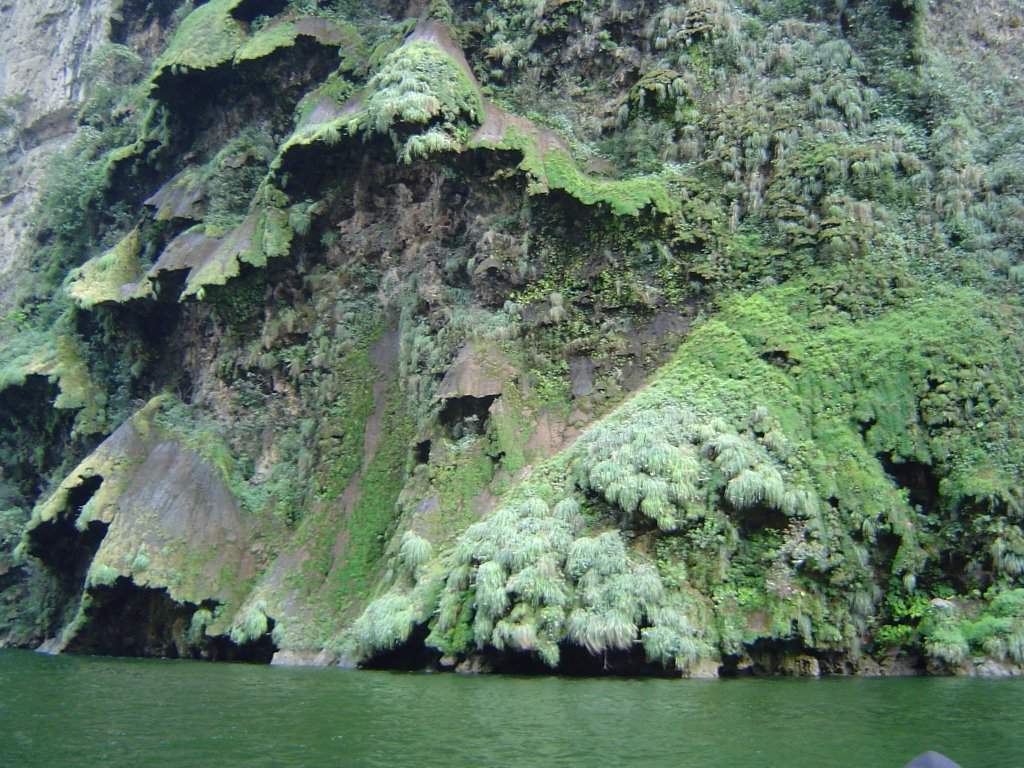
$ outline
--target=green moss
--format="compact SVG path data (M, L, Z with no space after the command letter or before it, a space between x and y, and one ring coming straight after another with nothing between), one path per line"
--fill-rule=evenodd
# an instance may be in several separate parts
M340 112L341 106L355 93L355 87L351 80L346 76L347 69L341 68L330 75L324 83L300 102L296 110L295 123L296 127L304 127L311 123L311 118L318 105L325 104L331 106L335 112ZM332 113L331 120L338 119Z
M516 519L546 519L540 505L509 502L466 533L442 563L448 584L434 607L448 617L434 625L434 642L448 652L491 645L547 653L544 637L555 643L567 639L595 651L643 642L651 658L685 666L715 653L737 653L760 640L794 640L811 647L858 653L882 592L877 581L881 572L893 596L927 582L929 560L957 551L975 560L960 579L993 563L1010 579L1017 574L1015 532L991 527L990 509L1015 508L1022 446L1012 429L1016 405L1001 393L1017 391L1022 374L1015 322L977 292L938 283L904 287L898 301L882 301L870 317L856 317L823 301L817 277L724 301L717 314L697 329L649 387L587 432L566 455L571 485L588 495L598 520L611 515L622 528L645 530L653 523L664 541L657 582L645 571L611 569L603 578L628 577L627 602L609 604L600 589L588 592L586 570L573 571L574 553L552 535L518 540ZM964 657L972 638L1008 638L1005 620L987 619L974 630L960 626L923 633L929 652L954 664ZM893 466L909 462L945 477L926 514L916 485L899 486ZM544 565L553 581L541 592L549 596L531 604L535 567L547 557L568 559L565 575ZM548 622L561 590L572 596L556 633ZM710 605L698 600L679 615L666 607L686 600L692 589L711 598ZM648 579L669 597L665 603L640 596ZM473 640L456 633L469 622L468 584L472 593ZM900 543L894 552L877 546L883 531ZM897 625L879 641L915 637ZM638 634L643 611L662 622ZM699 633L710 619L718 630L709 636ZM470 477L462 466L455 476Z
M60 391L54 402L54 408L76 410L75 432L84 435L94 434L103 430L106 426L106 413L107 397L105 392L93 378L89 370L88 357L82 346L81 339L75 336L61 335L56 339L56 353L52 374L57 380Z
M260 30L239 47L234 54L235 62L258 59L269 55L279 48L289 47L295 44L298 33L293 23L287 21L270 25Z
M102 255L88 261L81 267L69 274L67 291L71 298L81 309L90 309L99 304L123 302L124 298L122 289L128 284L138 282L142 275L143 269L140 259L140 242L138 229L131 232L116 246Z
M248 128L241 131L216 152L211 160L196 171L189 185L201 187L204 201L202 218L208 235L216 236L240 224L253 207L265 202L268 196L263 187L269 163L276 153L276 147L265 133Z
M268 633L269 620L266 614L267 608L266 603L262 601L257 601L239 614L232 626L229 634L232 642L240 645L258 640Z
M215 468L228 488L244 510L258 519L290 520L299 516L300 493L297 487L298 475L292 455L296 449L296 433L285 426L278 425L277 444L283 452L288 452L290 460L279 461L257 482L253 482L253 467L258 451L240 439L230 442L223 433L221 423L211 414L165 396L155 418L155 424L168 436L180 441ZM259 434L263 425L259 421L250 427L251 433ZM244 401L244 394L239 395L240 385L236 385L235 395L239 402Z
M230 12L239 4L239 0L210 0L194 10L182 21L169 45L155 62L153 80L191 70L207 70L227 64L239 64L264 58L281 49L293 46L300 35L307 34L327 44L352 45L358 43L358 36L346 25L339 26L327 21L322 23L333 26L335 34L317 34L303 31L296 22L294 12L291 19L276 20L250 34L250 26L234 18Z
M52 521L69 511L69 494L87 478L102 477L102 482L95 494L81 510L76 510L76 520L106 519L105 515L114 507L119 494L130 477L138 457L115 449L108 443L103 443L75 467L47 497L40 499L33 510L29 530L42 523ZM159 410L167 401L167 397L158 397L151 400L132 416L130 426L143 440L151 435L152 422Z
M382 426L382 440L374 456L364 469L359 480L360 497L354 506L347 526L349 534L348 543L333 574L333 583L328 586L334 598L342 605L366 598L378 578L388 534L395 524L397 500L405 481L405 469L412 433L412 424L403 411L400 399L389 399Z
M179 69L209 69L230 61L247 39L246 25L232 17L230 12L240 0L210 0L192 11L181 23L170 43L155 63L154 72Z
M4 343L0 348L0 390L10 387L23 385L29 375L48 375L53 372L56 353L56 338L51 329L33 327L5 329Z
M90 567L86 579L87 586L91 587L112 585L121 574L119 570L108 565L94 561Z
M522 153L523 159L519 166L530 178L529 191L533 194L545 194L551 190L561 190L587 205L603 204L608 206L613 214L635 216L648 207L665 214L677 212L679 205L670 192L669 180L660 174L623 180L606 180L583 173L566 150L556 147L541 148L536 130L524 130L511 125L498 143L489 141L476 145L499 150L514 150Z
M223 237L210 257L190 271L181 298L193 296L203 300L207 286L222 286L241 274L241 263L247 263L259 268L266 266L267 260L288 255L293 234L288 222L288 214L270 206L254 211L240 224Z
M998 57L931 55L924 20L941 36L949 13L915 4L909 24L870 2L808 15L806 2L623 11L616 4L508 2L460 25L488 94L534 119L517 118L490 105L437 24L380 20L353 4L291 3L283 15L246 25L230 18L238 0L209 0L185 19L150 80L158 86L191 70L247 66L295 44L300 34L346 49L341 68L300 104L294 134L279 148L281 89L253 116L228 88L218 123L178 140L173 115L123 85L141 68L138 56L114 46L86 98L79 139L50 175L38 217L38 256L16 291L25 300L5 318L0 387L43 374L59 384L58 406L79 411L75 438L117 426L117 403L185 380L139 335L135 304L108 310L171 230L145 224L115 244L143 215L120 193L180 162L152 149L181 146L181 157L208 157L239 119L256 121L180 183L202 186L205 235L218 245L190 274L184 292L213 306L185 306L183 328L214 341L195 393L200 406L166 408L157 428L199 450L250 514L260 559L285 551L300 564L284 579L316 616L310 635L325 643L385 578L394 591L359 627L361 654L395 646L418 624L430 623L432 643L450 654L492 648L532 652L553 666L564 641L598 652L641 645L652 660L678 669L767 640L853 654L863 640L927 652L954 665L974 653L1016 659L1018 610L1006 607L1024 573L1021 390L1020 126L999 125L1021 100L1013 78L980 76ZM440 291L420 268L428 251L398 253L381 222L361 223L381 198L381 178L421 193L422 171L372 166L369 187L356 180L356 217L338 227L352 179L332 180L295 205L264 177L271 159L303 144L294 171L357 139L393 142L399 163L433 157L432 174L469 202L431 240L446 261ZM584 418L624 398L625 364L649 371L657 358L649 347L636 356L633 332L674 312L695 320L691 335L662 374L555 460L540 463L524 446L543 406L568 419L568 355L593 352L601 396L578 403ZM432 421L437 381L467 335L505 340L520 374L483 434L445 442ZM401 292L403 358L395 389L376 382L367 337ZM75 521L81 527L115 503L121 459L98 452L79 468L106 479ZM432 462L404 478L411 427L404 408L419 417L417 437L432 440ZM311 24L302 14L357 18L371 56L355 31ZM364 455L369 422L384 412L387 437L374 459ZM492 311L513 289L521 318L500 328ZM64 514L76 478L40 506L40 515ZM264 607L234 617L240 638L259 633ZM931 596L966 595L949 615L927 608ZM607 179L580 169L601 167L601 149L624 176ZM437 1L423 15L459 24L450 4ZM415 202L397 230L402 239L427 211ZM189 560L173 583L198 581L201 562ZM971 109L993 91L1005 95L1004 109ZM104 351L132 337L121 368ZM169 576L155 551L146 577ZM295 250L296 268L264 269ZM138 559L136 549L118 553L126 568ZM360 99L340 109L375 70ZM968 97L950 86L963 73ZM577 510L557 514L556 498Z
M474 502L488 487L494 477L495 467L494 462L488 452L488 447L483 441L470 438L455 444L446 444L444 460L430 467L431 490L437 494L446 524L450 519L454 524L450 533L460 530L474 521L477 516L474 509Z
M324 485L321 496L324 502L333 502L339 498L362 467L363 460L364 427L374 408L372 385L372 370L368 352L366 348L356 350L344 356L338 363L337 394L327 409L330 426L320 431L319 436Z

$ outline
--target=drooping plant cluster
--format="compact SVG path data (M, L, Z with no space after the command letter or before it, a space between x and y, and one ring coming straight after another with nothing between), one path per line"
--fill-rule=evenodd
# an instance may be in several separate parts
M443 562L442 573L425 574L412 592L395 591L374 602L352 628L355 654L362 659L405 642L417 623L427 623L430 628L427 644L450 655L464 655L475 649L535 653L547 666L558 667L562 643L573 643L596 655L629 649L640 642L651 659L682 670L714 653L693 606L667 594L655 567L631 559L622 536L616 530L588 536L581 535L583 523L577 502L568 496L552 506L539 497L529 497L496 512L467 530ZM410 539L402 547L402 559L409 545Z
M351 119L348 130L374 134L394 134L400 158L407 163L416 157L424 157L437 152L460 148L468 136L468 127L483 121L483 103L474 83L449 54L429 41L413 41L402 46L386 59L380 71L369 80L361 111ZM417 126L413 134L399 139L396 131L401 126Z

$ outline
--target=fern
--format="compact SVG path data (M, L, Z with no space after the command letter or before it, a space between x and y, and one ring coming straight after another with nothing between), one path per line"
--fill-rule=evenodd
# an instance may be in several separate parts
M375 653L392 649L408 639L417 620L417 614L412 600L409 595L390 593L374 601L353 624L351 632L357 658L366 659Z
M418 570L433 558L433 548L430 542L411 531L407 531L402 537L399 554L401 560L412 575Z
M235 644L240 645L257 640L267 634L269 627L269 621L266 611L266 604L262 601L258 601L247 609L236 621L230 631L230 638Z

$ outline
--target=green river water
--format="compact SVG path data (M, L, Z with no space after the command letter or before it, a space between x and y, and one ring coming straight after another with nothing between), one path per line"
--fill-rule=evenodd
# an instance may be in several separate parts
M915 754L934 748L969 768L1024 767L1024 680L976 680L952 678L698 681L437 675L282 668L176 661L44 656L22 651L0 651L0 765L4 768L140 768L174 766L291 768L299 766L590 767L598 766L703 767L733 766L825 768L902 766Z

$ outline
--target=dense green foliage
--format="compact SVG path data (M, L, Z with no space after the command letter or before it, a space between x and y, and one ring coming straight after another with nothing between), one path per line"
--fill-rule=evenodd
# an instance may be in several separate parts
M973 50L956 28L957 10L896 3L693 2L685 5L570 2L431 3L419 20L391 18L374 4L289 2L268 18L236 0L215 0L181 11L168 46L149 65L126 43L97 53L76 137L49 174L35 219L37 246L5 314L0 386L13 398L0 423L4 467L0 554L5 559L35 503L34 528L85 512L70 508L80 477L44 493L145 401L157 429L211 466L245 513L248 554L224 573L248 569L247 594L216 620L193 617L193 635L220 631L240 645L269 634L288 648L339 648L360 662L418 645L458 662L479 654L559 666L571 646L611 664L642 650L648 664L688 672L810 654L830 671L901 653L951 670L979 655L1021 664L1024 488L1021 205L1022 92L1011 65L1023 56L1019 28L983 9L999 32ZM69 602L67 638L86 622L91 591L124 576L159 579L150 557L181 558L180 572L204 556L193 540L165 553L136 551L121 571L97 560ZM54 408L74 418L26 419L12 409L43 377L57 386ZM14 105L3 105L4 146L13 149Z

